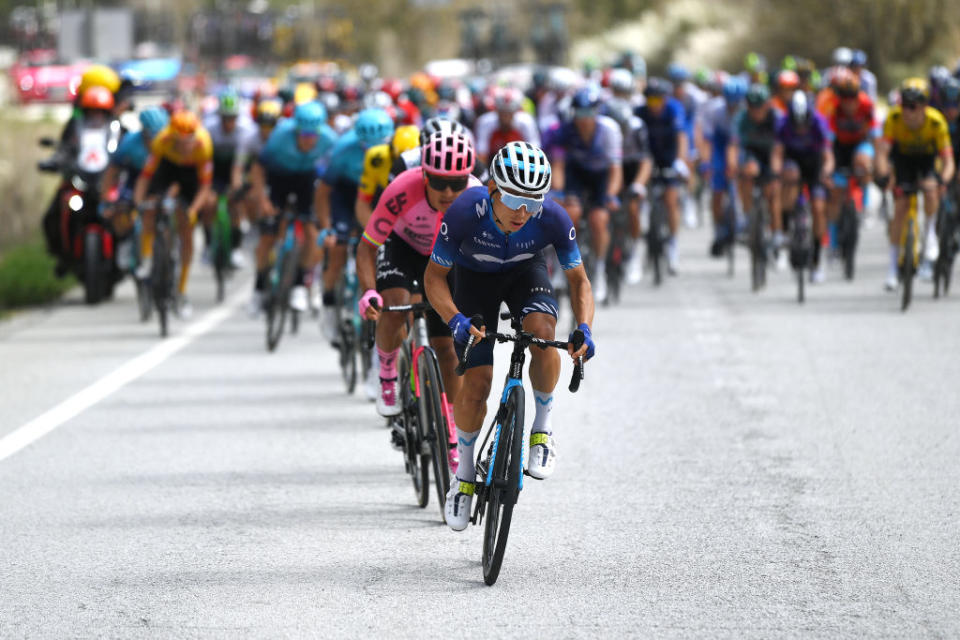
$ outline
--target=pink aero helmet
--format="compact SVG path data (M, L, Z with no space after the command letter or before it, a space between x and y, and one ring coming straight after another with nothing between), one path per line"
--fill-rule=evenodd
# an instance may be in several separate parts
M435 132L429 137L422 148L422 166L425 171L433 174L445 176L461 176L468 175L472 172L475 161L475 152L471 140L461 132Z

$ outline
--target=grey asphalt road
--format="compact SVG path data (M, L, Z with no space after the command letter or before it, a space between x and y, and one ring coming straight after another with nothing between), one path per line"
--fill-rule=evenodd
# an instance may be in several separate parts
M747 291L745 251L732 281L705 255L706 231L687 232L682 239L682 274L655 291L647 281L630 289L620 307L601 309L594 326L599 352L578 395L559 392L554 420L561 455L552 480L525 483L499 582L492 588L482 583L480 529L454 533L441 524L435 503L421 510L372 404L344 394L333 354L312 322L267 355L262 322L248 319L235 301L230 313L213 311L209 270L198 267L191 290L198 316L187 326L209 326L172 354L156 356L157 326L137 324L129 286L112 303L89 310L72 297L61 306L0 323L0 438L148 352L156 355L155 365L0 464L0 637L258 637L424 637L441 634L471 637L846 637L960 637L960 401L956 389L960 295L934 303L925 283L908 314L899 313L895 298L881 291L885 254L878 226L867 232L857 282L841 282L837 270L798 307L789 274L772 274L769 288L758 296ZM239 277L232 288L241 297L249 282Z

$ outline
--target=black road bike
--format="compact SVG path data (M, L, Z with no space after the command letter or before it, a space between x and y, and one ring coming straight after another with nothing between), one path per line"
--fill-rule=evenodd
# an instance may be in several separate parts
M525 396L522 379L526 351L532 344L542 348L556 348L566 352L569 342L538 339L522 329L522 322L505 312L500 319L510 319L514 334L486 332L487 340L514 343L510 367L495 417L478 449L476 465L477 476L474 511L470 521L476 525L484 524L482 559L484 580L487 585L493 585L498 577L506 547L513 511L523 486L525 446L524 429ZM578 358L569 387L570 392L576 392L583 378L583 358ZM472 335L463 352L457 372L462 375L471 350L476 341ZM573 348L578 350L584 341L584 334L578 330L573 335ZM483 326L482 318L477 316L471 320L475 327Z

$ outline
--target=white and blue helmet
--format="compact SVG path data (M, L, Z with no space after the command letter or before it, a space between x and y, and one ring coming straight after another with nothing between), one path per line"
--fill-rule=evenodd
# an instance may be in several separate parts
M551 188L551 165L543 150L527 142L518 141L509 143L500 150L493 159L490 166L490 172L498 188L505 189L531 196L545 195Z

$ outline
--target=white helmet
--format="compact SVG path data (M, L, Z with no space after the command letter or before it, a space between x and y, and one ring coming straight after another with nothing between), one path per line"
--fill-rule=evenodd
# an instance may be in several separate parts
M490 172L498 188L505 189L532 196L544 195L550 190L551 182L551 166L545 153L539 148L527 142L511 142L499 150L491 163Z
M466 129L459 121L444 117L433 116L425 121L421 130L420 138L421 146L425 145L430 136L435 133L453 134L454 133L465 133Z
M620 68L616 68L611 71L609 78L609 83L612 90L621 93L627 93L634 91L634 80L633 75L628 69Z
M843 46L837 48L833 51L832 58L833 64L837 66L850 66L854 57L853 52L850 48Z

